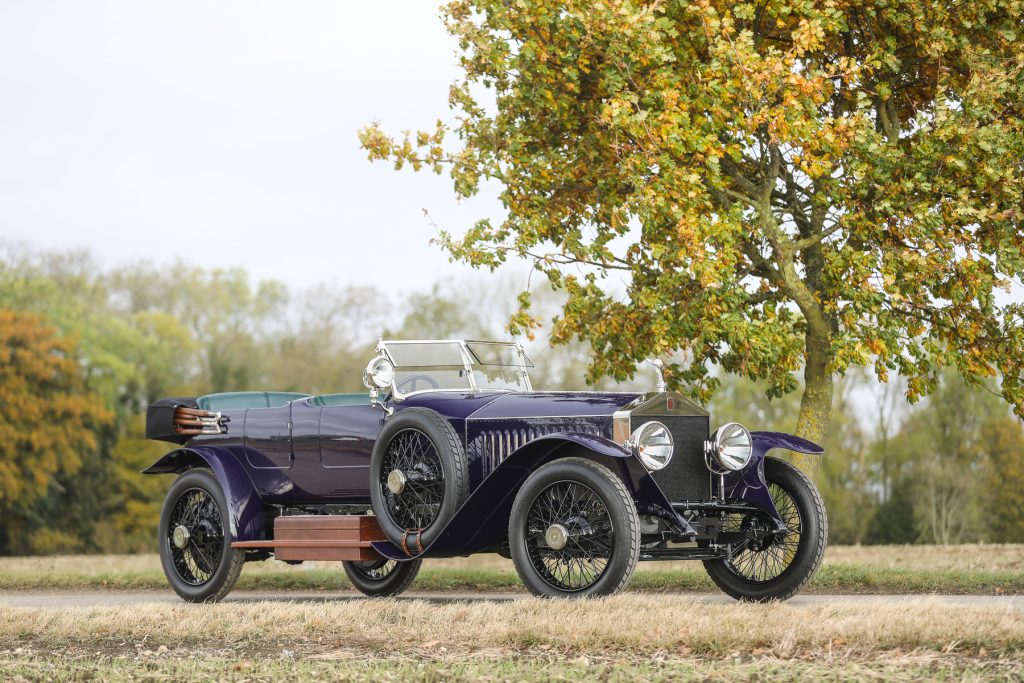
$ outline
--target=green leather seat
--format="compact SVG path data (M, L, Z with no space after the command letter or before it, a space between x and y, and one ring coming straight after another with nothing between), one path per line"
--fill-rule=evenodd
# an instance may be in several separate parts
M321 406L337 406L360 405L370 405L369 393L336 393L334 394L325 394L314 397L314 401Z
M214 411L237 410L251 408L257 408L280 407L291 401L310 396L307 394L292 392L229 392L213 394L200 397L196 400L198 409Z

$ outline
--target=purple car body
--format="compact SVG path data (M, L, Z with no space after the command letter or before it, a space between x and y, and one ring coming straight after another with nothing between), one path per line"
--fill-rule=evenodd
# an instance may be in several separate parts
M447 525L420 557L438 557L466 555L499 547L506 537L510 510L517 491L529 475L547 462L571 454L602 462L620 475L629 488L639 512L661 518L678 536L699 540L701 535L680 511L713 504L714 477L705 470L699 480L683 487L692 499L676 500L629 448L613 440L615 412L650 397L639 393L557 392L425 392L383 405L397 412L413 407L430 408L445 417L459 436L468 458L471 493ZM231 534L236 541L262 540L272 534L270 508L325 504L370 505L370 454L387 415L378 405L318 405L319 397L302 397L274 407L222 411L230 420L226 433L194 437L147 468L149 474L181 472L200 463L211 468L221 482L230 508ZM723 476L728 497L757 506L782 525L768 492L763 469L764 455L774 447L814 454L824 452L820 446L795 436L771 432L752 432L753 453L744 469ZM705 443L710 435L706 413L680 395L668 393L672 402L689 407L684 427L687 434L674 459L693 473L703 467ZM408 555L388 541L374 546L384 556L405 561ZM494 438L507 440L495 449Z

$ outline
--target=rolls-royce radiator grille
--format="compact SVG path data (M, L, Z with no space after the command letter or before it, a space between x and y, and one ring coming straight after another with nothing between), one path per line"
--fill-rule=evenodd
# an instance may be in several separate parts
M506 429L486 430L478 434L470 447L482 458L484 474L490 473L506 458L513 452L525 445L543 436L558 433L572 432L599 435L604 435L604 429L592 423L580 421L569 424L541 424L519 429Z
M634 415L631 419L631 431L647 421L656 420L666 425L671 433L674 441L674 451L672 459L667 467L651 475L671 502L695 501L709 499L711 492L711 475L704 461L703 453L704 441L708 438L709 428L709 418L705 416L682 416Z

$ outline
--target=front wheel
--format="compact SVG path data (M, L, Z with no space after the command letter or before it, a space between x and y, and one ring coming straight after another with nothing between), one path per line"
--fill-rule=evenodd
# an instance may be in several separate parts
M510 553L520 578L531 593L545 597L573 597L610 595L622 589L630 579L638 561L640 536L638 515L633 500L621 479L604 466L582 458L564 458L545 465L532 474L518 492L511 511L509 531Z
M726 593L735 599L754 601L785 600L797 593L811 578L821 564L827 540L827 518L823 502L816 488L798 468L782 460L769 457L764 462L765 477L771 497L787 530L786 534L747 541L735 545L730 559L705 561L704 565L711 579ZM724 531L747 531L756 524L765 529L774 527L774 522L763 513L730 516L723 527Z
M221 486L215 475L209 469L193 469L182 474L171 486L162 507L158 537L162 568L173 590L183 599L190 602L217 602L230 592L237 580L245 560L244 550L230 548L231 540L228 506Z
M422 560L415 560L400 562L382 558L378 560L361 562L347 561L343 563L344 569L349 579L358 590L367 596L396 596L406 590L419 572Z

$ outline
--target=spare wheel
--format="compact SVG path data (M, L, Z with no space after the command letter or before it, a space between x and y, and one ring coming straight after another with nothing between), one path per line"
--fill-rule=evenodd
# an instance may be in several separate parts
M370 471L370 491L373 510L381 528L390 540L411 556L419 554L434 540L452 518L468 494L469 480L466 456L458 437L448 420L435 411L424 408L406 408L389 419L381 431L372 451Z

